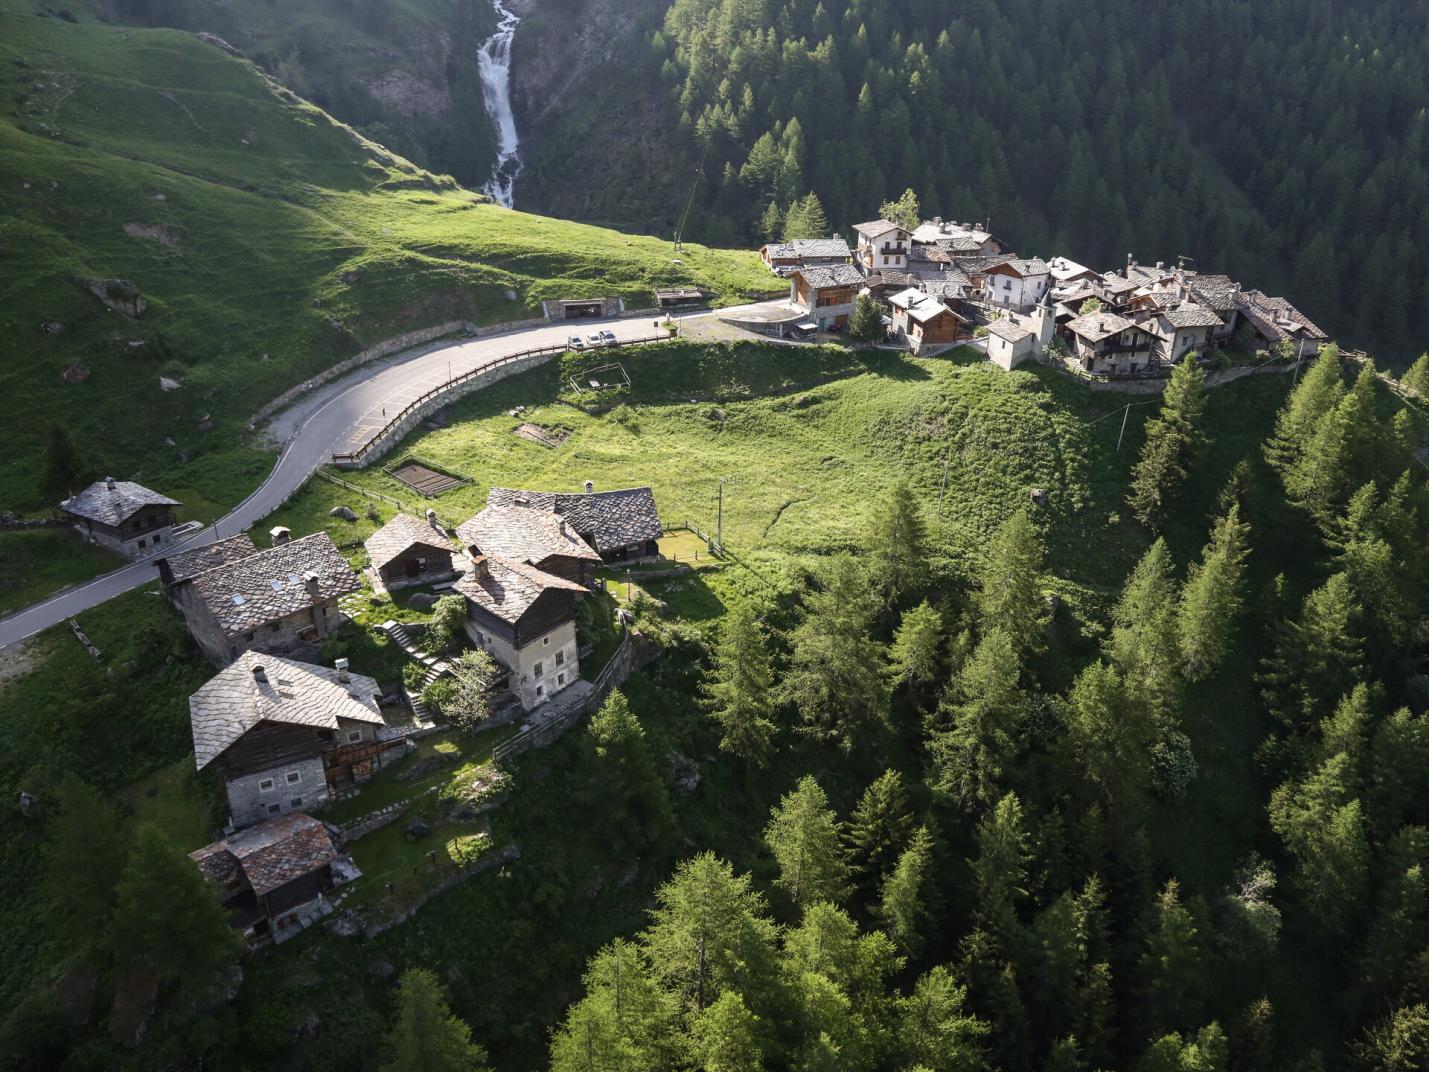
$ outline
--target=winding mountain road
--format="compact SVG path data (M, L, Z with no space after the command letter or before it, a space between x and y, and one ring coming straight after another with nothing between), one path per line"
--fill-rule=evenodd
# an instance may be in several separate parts
M651 319L619 319L586 319L518 330L457 343L436 344L367 365L308 393L272 419L267 430L284 444L278 460L263 484L218 521L173 546L167 553L193 549L247 529L281 505L338 448L351 441L359 425L381 420L384 413L397 414L410 402L454 376L485 365L514 352L559 344L573 333L589 334L596 327L612 331L622 342L650 334ZM0 649L12 645L73 616L156 579L159 573L152 559L129 564L0 619ZM694 313L676 316L676 320L712 314Z

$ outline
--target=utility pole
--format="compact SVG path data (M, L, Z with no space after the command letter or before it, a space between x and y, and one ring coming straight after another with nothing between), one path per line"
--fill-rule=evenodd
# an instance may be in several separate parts
M1122 423L1118 438L1116 449L1119 452L1129 416L1129 411L1132 404L1128 404L1124 411L1123 423Z
M718 496L717 529L716 540L717 550L721 553L723 552L722 537L723 493L724 484L728 478L720 478L718 486Z

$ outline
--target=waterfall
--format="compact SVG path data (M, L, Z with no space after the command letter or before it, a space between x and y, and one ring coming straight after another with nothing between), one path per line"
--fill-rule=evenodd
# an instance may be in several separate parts
M493 176L483 188L484 192L506 207L512 207L514 183L521 166L518 150L518 138L510 98L511 45L519 18L504 6L501 0L492 0L499 21L495 33L482 45L478 57L479 72L482 83L485 107L495 122L498 134L498 160Z

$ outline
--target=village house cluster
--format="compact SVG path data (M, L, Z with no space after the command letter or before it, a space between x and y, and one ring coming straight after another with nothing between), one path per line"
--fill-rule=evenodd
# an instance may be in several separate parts
M1229 277L1158 262L1144 266L1131 256L1116 270L1098 271L1064 258L1019 257L984 225L934 218L911 230L885 218L855 225L853 246L842 238L800 240L763 246L763 263L790 283L788 303L740 325L783 337L847 330L860 295L867 294L880 304L890 338L919 354L982 338L991 361L1007 370L1034 356L1063 354L1085 372L1108 377L1138 376L1166 368L1193 352L1203 356L1240 338L1249 346L1297 356L1314 352L1328 336L1286 299L1243 287Z
M219 670L189 700L196 768L215 773L225 788L229 817L223 838L190 854L250 942L281 942L333 910L326 894L360 874L342 850L339 832L311 814L409 752L417 725L401 691L351 670L346 657L321 664L321 643L348 621L341 602L362 588L361 577L325 531L296 539L282 526L271 529L267 548L240 534L158 559L161 583L201 651ZM486 508L448 534L430 509L425 520L401 512L366 540L368 582L377 593L419 584L462 596L466 606L465 634L505 671L492 685L491 706L529 714L581 680L577 611L603 564L632 564L658 556L662 526L650 487L597 492L590 481L573 493L491 488ZM61 506L127 546L165 547L177 503L131 482L101 481Z

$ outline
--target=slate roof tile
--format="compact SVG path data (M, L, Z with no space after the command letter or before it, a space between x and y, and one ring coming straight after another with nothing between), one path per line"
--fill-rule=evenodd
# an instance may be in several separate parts
M366 540L364 545L368 552L373 569L380 570L408 551L416 547L428 548L436 553L452 553L452 548L446 535L427 522L405 513L399 513Z
M94 483L76 495L61 502L60 508L70 514L110 526L118 526L145 506L156 505L180 506L180 502L131 481L115 481L111 477Z
M167 561L175 585L179 584L213 568L257 554L258 550L247 533L240 533L234 536L201 547L171 555L160 561Z
M285 543L203 572L193 580L195 593L214 616L226 635L231 637L255 630L258 626L308 608L318 601L326 601L354 591L359 587L358 577L324 531ZM304 580L307 574L315 575L316 600Z
M610 491L583 493L547 493L504 488L491 488L488 495L488 506L508 507L519 506L556 513L566 520L570 529L601 553L660 538L662 529L652 490L648 486Z
M582 586L545 572L524 562L488 554L476 558L474 568L461 575L454 584L454 590L503 621L515 624L545 591L564 590L585 595L586 589Z

